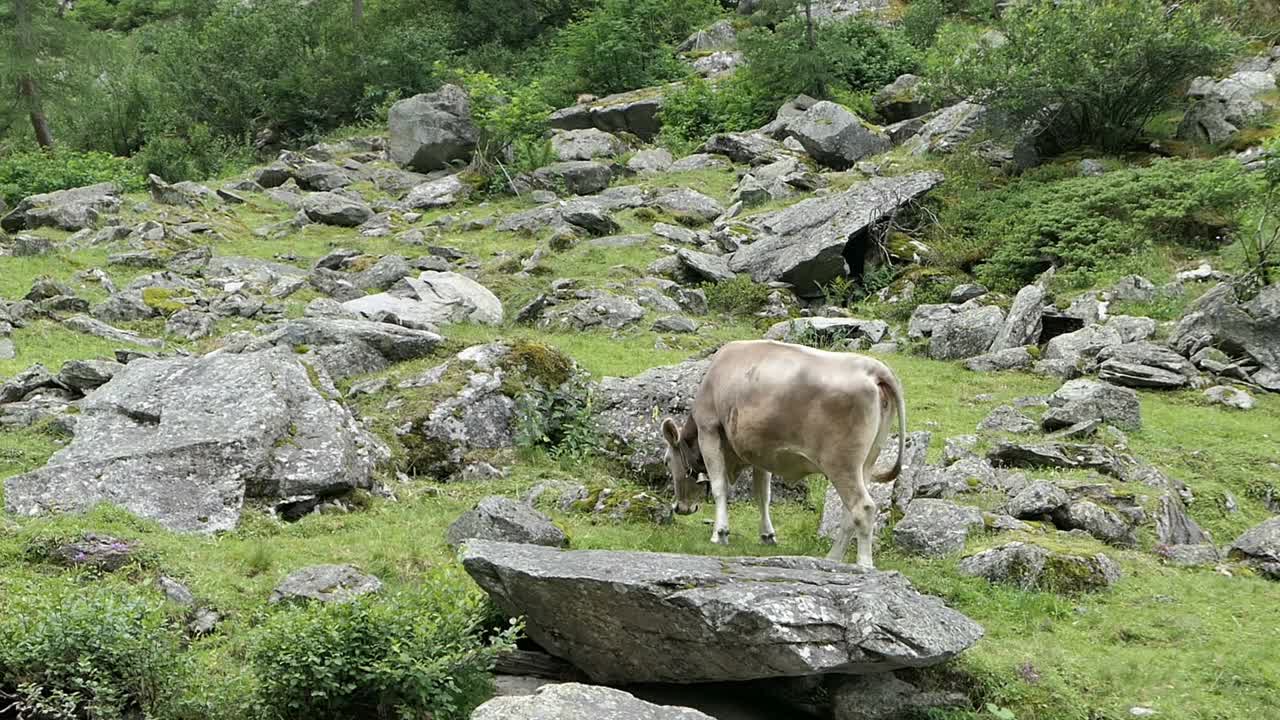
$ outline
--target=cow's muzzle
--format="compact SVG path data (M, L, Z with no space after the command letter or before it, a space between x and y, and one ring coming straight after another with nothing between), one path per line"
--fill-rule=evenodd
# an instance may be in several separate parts
M679 515L690 515L695 513L700 509L700 504L696 503L689 505L679 502L675 502L672 507L673 512Z

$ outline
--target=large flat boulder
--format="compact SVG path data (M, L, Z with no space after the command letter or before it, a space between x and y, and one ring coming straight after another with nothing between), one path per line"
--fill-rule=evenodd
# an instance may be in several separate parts
M534 693L527 695L497 697L478 707L471 716L471 720L581 720L586 717L595 720L715 720L709 716L689 708L653 704L639 699L623 691L611 688L573 683L555 683L540 687Z
M101 183L89 186L34 195L25 198L8 214L0 222L0 228L11 233L45 227L49 227L72 232L96 226L104 215L115 213L120 209L122 202L120 189L114 183Z
M664 100L662 88L647 88L639 90L608 96L552 112L548 124L554 129L568 130L594 128L612 133L622 131L630 133L646 141L652 140L658 133L661 127L659 116Z
M866 674L908 667L927 667L946 661L976 643L984 633L979 626L938 599L921 594L898 572L859 571L856 567L807 557L729 558L615 551L563 551L539 546L473 541L463 549L463 566L505 613L526 617L528 635L542 647L582 668L594 681L617 683L650 682L690 683L804 676L827 673Z
M337 393L324 377L313 373L291 350L278 350L245 354L215 353L203 357L134 361L118 370L112 380L83 400L72 443L54 455L44 468L9 479L4 485L7 510L19 515L84 511L99 503L112 503L176 531L213 532L235 528L245 498L288 500L329 494L371 485L378 444L335 399Z
M669 472L663 460L664 445L660 431L660 421L667 416L684 418L691 410L694 397L709 365L707 359L654 368L632 378L604 378L596 389L595 424L605 443L606 452L623 463L639 480L653 484L670 482Z
M393 319L396 324L423 329L433 329L443 324L468 323L499 325L503 322L504 311L500 300L489 290L474 280L454 272L425 271L417 278L408 277L400 279L388 292L370 295L343 303L344 308L372 320L388 321Z
M898 177L875 178L859 184L840 194L806 200L774 213L768 213L752 221L762 236L730 256L730 267L734 272L749 273L756 282L789 282L802 297L821 297L821 286L848 273L845 258L846 245L863 237L874 224L905 207L941 183L944 176L934 172L921 172Z
M1246 358L1273 372L1280 372L1280 285L1271 285L1264 288L1253 298L1242 302L1230 284L1224 283L1212 289L1193 304L1189 313L1179 322L1169 344L1188 357L1204 347L1216 347L1234 358Z
M820 101L811 106L802 116L791 121L787 132L788 136L797 140L807 153L821 164L837 169L847 169L861 159L891 150L892 144L888 136L868 124L845 107L829 101Z
M391 108L388 116L390 157L397 164L419 172L428 172L448 167L453 161L465 161L469 159L478 139L478 131L472 119L469 97L465 90L453 85L445 85L434 93L422 94L396 102Z
M246 349L256 350L272 347L285 347L314 359L335 379L380 371L395 363L421 358L431 354L444 340L440 335L424 330L409 328L389 323L342 317L304 317L269 326L266 334L251 341Z

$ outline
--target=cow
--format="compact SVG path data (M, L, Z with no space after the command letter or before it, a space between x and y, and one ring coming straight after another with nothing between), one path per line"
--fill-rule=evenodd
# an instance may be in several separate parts
M802 481L808 474L823 473L837 490L844 509L841 526L827 558L842 562L854 532L858 541L858 566L873 568L871 544L877 509L867 489L866 481L891 482L900 474L904 447L906 418L904 394L897 376L882 362L862 355L823 351L804 346L767 340L729 342L716 352L698 389L689 417L681 425L668 416L661 424L666 460L675 490L674 512L685 515L698 511L699 476L705 472L716 507L712 543L727 544L729 537L727 498L730 481L749 465L753 472L753 494L760 510L760 539L766 544L777 543L769 511L772 476L777 475L789 484ZM873 475L873 468L897 414L898 458L892 469Z

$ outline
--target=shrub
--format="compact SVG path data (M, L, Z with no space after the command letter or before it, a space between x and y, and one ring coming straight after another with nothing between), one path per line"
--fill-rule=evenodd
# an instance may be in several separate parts
M687 154L707 138L716 133L744 131L762 125L774 109L743 76L735 75L716 86L700 78L691 79L681 86L666 93L660 118L662 123L660 142L679 155Z
M815 49L809 49L807 24L801 17L784 21L773 30L758 28L748 30L740 35L739 42L747 62L746 74L761 93L776 103L801 93L830 98L834 92L847 91L862 92L876 90L902 74L915 70L920 62L917 53L900 32L859 19L818 25L814 31Z
M127 159L99 152L79 152L68 150L60 150L55 152L37 151L20 152L0 158L0 196L12 206L26 196L106 182L113 182L130 191L141 190L145 185L135 166Z
M537 169L553 161L550 145L544 136L552 108L545 101L541 86L536 82L519 86L503 81L485 72L455 71L452 76L467 90L472 102L472 114L480 133L477 151L473 156L472 167L482 178L485 191L499 192L506 190L516 174Z
M453 0L458 19L458 40L461 45L469 47L494 41L508 47L525 45L538 38L550 30L564 25L594 5L594 0Z
M549 74L556 79L546 85L560 92L558 99L579 92L609 94L650 86L684 76L688 70L675 58L672 47L719 13L715 0L603 0L598 7L560 32L553 42L553 50L548 62Z
M248 658L258 678L257 705L264 716L343 720L353 717L399 718L432 717L441 720L463 718L488 695L492 664L496 655L512 646L518 630L514 625L485 641L482 636L489 615L483 597L467 581L440 571L415 590L379 596L367 596L352 602L296 607L276 612L267 620L252 643Z
M142 174L154 174L170 182L211 179L247 167L252 161L252 153L246 141L239 143L229 137L215 136L208 125L197 123L188 128L158 131L154 130L151 138L135 157L135 161Z
M585 376L574 376L562 383L553 387L540 382L527 384L517 398L516 419L516 441L518 446L527 450L540 449L547 451L551 457L562 460L579 461L595 453L600 445L593 418L593 394Z
M1035 173L1001 188L984 188L976 184L945 200L934 244L962 270L975 270L981 281L996 289L1015 290L1052 264L1069 273L1076 273L1083 284L1092 273L1150 249L1158 241L1200 246L1217 244L1235 227L1240 209L1254 191L1254 181L1234 162L1161 160L1148 167L1114 171L1099 177L1081 177L1044 183Z
M165 625L166 619L160 607L119 592L80 587L64 591L52 591L45 585L25 592L13 593L2 602L4 612L0 616L0 704L11 706L17 717L37 717L52 720L75 720L86 718L108 720L154 714L170 696L181 665L177 664L178 639Z
M938 33L946 21L947 8L943 0L914 0L907 7L902 17L901 23L904 38L916 48L923 49L930 47Z
M1160 0L1030 0L1012 5L1001 20L1008 42L946 47L940 54L951 60L938 68L932 80L946 91L959 96L973 96L1009 114L1014 121L1040 121L1063 148L1092 144L1108 149L1125 149L1135 140L1148 120L1175 101L1174 89L1191 77L1210 74L1229 57L1236 46L1234 37L1195 3L1183 3L1169 8Z
M738 275L734 279L715 283L706 283L701 286L707 297L709 309L732 315L748 315L758 311L767 303L770 292L769 287L754 281L747 275Z

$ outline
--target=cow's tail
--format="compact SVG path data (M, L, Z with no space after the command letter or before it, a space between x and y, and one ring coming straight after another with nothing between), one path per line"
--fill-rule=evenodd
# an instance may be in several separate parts
M898 449L897 458L893 467L884 473L873 473L872 478L873 482L890 482L896 479L901 471L905 452L906 430L906 412L904 395L900 382L892 372L886 368L877 374L877 384L880 392L896 405L896 412L898 423Z

